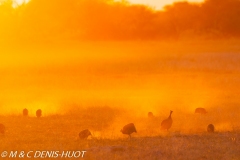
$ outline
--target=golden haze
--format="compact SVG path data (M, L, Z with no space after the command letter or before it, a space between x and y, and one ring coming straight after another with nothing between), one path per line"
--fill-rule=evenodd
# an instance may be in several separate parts
M129 5L126 1L116 2L109 0L78 1L74 0L69 1L47 0L32 0L28 3L14 8L11 0L0 4L0 31L2 44L1 48L0 71L1 75L0 84L0 110L2 115L21 114L22 108L29 108L30 116L34 116L36 109L42 108L44 116L55 114L66 114L76 106L80 107L99 106L107 106L132 110L135 116L145 116L148 111L153 111L156 115L164 116L171 108L176 116L193 113L194 109L198 107L204 107L213 112L217 109L218 113L224 112L228 116L233 115L232 110L237 110L238 103L239 59L239 42L230 38L238 38L240 32L239 21L239 11L237 7L238 1L221 1L207 0L200 4L181 2L166 6L164 11L157 11L142 5ZM228 128L233 124L232 120L228 120ZM220 12L222 6L227 13ZM229 110L226 106L231 106Z
M71 151L82 149L87 150L86 159L212 159L239 159L240 155L239 119L240 56L240 43L239 39L240 31L240 0L206 0L201 3L178 2L167 6L161 11L152 9L143 5L130 5L127 1L99 0L32 0L28 3L17 6L10 0L2 0L0 4L0 130L0 152L5 151L44 151L48 150ZM123 126L132 122L136 127L137 133L133 133L131 141L119 131ZM173 123L169 131L160 130L161 122L168 117L170 109L173 111L172 116ZM80 140L79 132L88 128L93 135L86 140ZM207 110L207 114L195 114L194 109L202 106ZM207 133L207 127L211 122L215 127L215 133ZM29 109L29 116L23 116L21 111L25 108ZM42 117L36 117L36 109L42 109L42 113ZM154 116L148 119L147 115L150 110Z
M235 47L239 42L232 41L233 45L227 44L223 41L205 43L200 41L198 43L182 42L165 42L98 42L70 43L67 45L60 42L51 45L47 47L42 47L42 45L30 46L24 46L16 44L14 48L3 48L7 54L1 60L1 114L21 114L22 108L28 108L31 116L35 116L36 109L41 108L45 116L56 114L67 114L73 107L108 106L118 108L122 108L133 111L135 116L146 116L147 111L152 111L158 115L165 116L169 109L174 110L175 117L185 114L189 114L193 113L195 108L200 107L205 107L210 111L219 113L223 112L226 113L227 108L237 109L238 103L238 74L239 70L237 50ZM219 42L222 46L216 47ZM231 54L226 52L230 50Z

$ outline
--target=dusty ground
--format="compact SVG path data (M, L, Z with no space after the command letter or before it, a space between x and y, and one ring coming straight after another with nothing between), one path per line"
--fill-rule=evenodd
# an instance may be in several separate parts
M134 122L139 133L133 133L131 140L125 135L121 135L120 130L123 124L125 124L126 119L116 120L117 115L123 117L124 112L106 107L101 108L92 108L86 109L78 114L69 113L68 115L55 115L38 118L34 117L10 116L1 116L0 120L6 127L6 133L0 136L0 152L7 151L9 153L12 151L60 151L86 151L84 159L159 159L227 159L236 160L240 159L240 130L236 129L231 129L223 131L219 131L218 125L216 125L216 133L210 134L206 132L206 127L203 122L197 130L187 129L183 130L175 123L185 120L173 115L174 122L172 127L169 132L160 130L160 124L162 119L167 117L156 117L155 122L145 117L132 118L130 122ZM78 133L85 128L89 128L93 135L86 140L78 140ZM207 120L207 118L201 118L202 121Z

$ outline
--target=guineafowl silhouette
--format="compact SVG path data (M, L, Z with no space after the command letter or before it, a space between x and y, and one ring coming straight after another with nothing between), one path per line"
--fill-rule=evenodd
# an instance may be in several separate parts
M42 111L43 110L39 109L36 111L36 115L39 119L42 115Z
M25 107L25 109L23 109L23 116L28 116L28 111Z
M205 108L196 108L195 111L195 113L204 114L208 113L207 112Z
M154 118L154 116L152 112L148 112L148 118Z
M209 124L207 127L207 132L210 133L214 133L215 128L213 124Z
M137 132L135 126L133 123L128 123L130 124L125 125L121 131L124 135L125 134L129 135L130 139L131 138L131 134L134 132L138 133Z
M165 130L169 130L171 128L173 120L172 119L171 115L173 111L170 111L170 114L168 118L162 121L161 125L161 129Z
M79 133L79 138L82 139L87 139L88 137L88 136L92 135L90 131L87 129L83 130Z

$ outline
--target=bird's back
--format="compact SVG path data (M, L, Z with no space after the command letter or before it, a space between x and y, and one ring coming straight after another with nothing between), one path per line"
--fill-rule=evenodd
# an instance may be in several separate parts
M161 128L164 129L170 129L172 125L172 121L173 122L171 118L169 119L170 118L163 120L161 124Z
M195 111L195 113L204 114L208 113L207 112L205 108L196 108Z
M122 130L122 133L125 134L130 134L134 132L137 132L134 124L132 123L125 125Z
M84 130L79 133L79 138L82 139L87 139L89 135L90 137L91 133L88 129L86 129Z
M148 112L148 118L154 118L154 116L152 112Z

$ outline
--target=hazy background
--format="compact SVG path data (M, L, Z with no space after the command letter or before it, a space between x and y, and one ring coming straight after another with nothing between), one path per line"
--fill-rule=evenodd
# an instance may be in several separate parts
M239 125L239 82L240 78L239 71L240 51L238 38L240 34L240 2L236 0L207 0L200 4L181 2L166 6L164 10L160 11L152 9L143 5L131 5L125 1L119 2L108 0L32 0L28 3L15 7L12 0L7 0L0 3L0 36L1 41L0 50L0 115L20 115L23 108L28 108L30 116L35 116L35 110L41 108L44 116L59 114L68 114L78 113L87 107L109 107L122 110L114 118L120 118L120 114L127 113L126 123L134 118L147 116L147 112L151 111L159 118L158 123L169 114L169 110L173 110L174 118L184 120L177 122L183 125L189 125L183 121L192 122L187 118L194 119L194 108L203 107L207 109L208 113L204 123L218 122L218 128L232 128ZM97 112L103 115L104 109Z
M223 106L227 103L238 103L239 93L238 89L239 83L239 41L227 41L191 42L156 42L152 41L138 42L98 42L72 43L64 44L61 42L49 45L48 47L43 47L39 45L24 47L21 45L17 45L13 48L4 48L6 53L1 55L1 86L1 113L15 113L19 112L26 107L33 111L38 108L45 108L45 113L53 113L58 111L65 105L71 105L76 103L83 106L108 106L134 108L157 111L163 108L167 110L174 108L178 108L192 113L196 107L204 107L209 108L219 106Z

